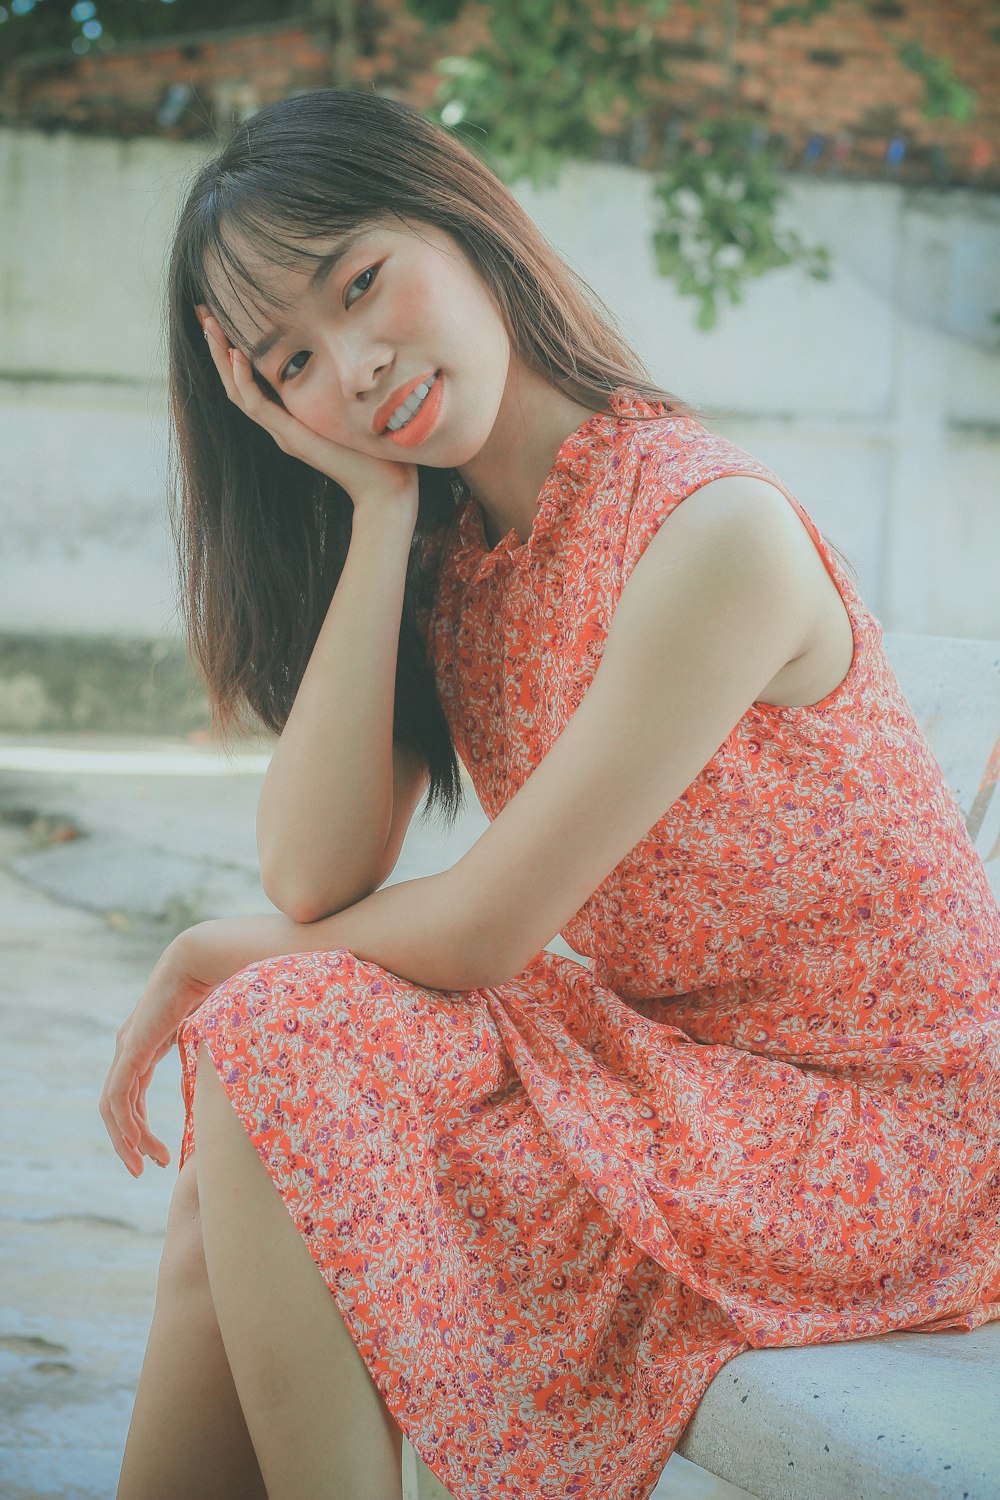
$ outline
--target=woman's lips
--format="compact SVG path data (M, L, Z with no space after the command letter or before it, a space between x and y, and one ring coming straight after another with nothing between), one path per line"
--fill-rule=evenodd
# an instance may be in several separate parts
M398 446L405 448L412 448L424 442L436 425L443 401L443 375L439 372L421 407L413 418L397 431L386 429L384 435Z
M431 371L411 380L398 388L390 396L378 409L375 414L372 425L375 433L380 436L385 430L390 419L411 394L422 384L432 379L435 372Z

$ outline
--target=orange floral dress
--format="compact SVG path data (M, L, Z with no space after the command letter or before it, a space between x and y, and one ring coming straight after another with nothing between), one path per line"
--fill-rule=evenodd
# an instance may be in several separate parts
M956 805L883 653L881 628L802 507L758 460L691 419L674 419L623 386L561 446L524 545L511 533L489 550L478 504L467 493L440 542L441 582L422 620L441 698L462 759L491 818L514 795L566 724L594 676L617 602L638 558L668 514L697 488L723 475L754 474L778 486L800 514L843 598L854 630L854 660L842 684L812 707L751 706L697 778L577 912L563 936L586 963L543 951L510 983L463 993L426 989L340 950L256 962L215 990L179 1032L186 1115L180 1162L192 1151L195 1048L204 1038L230 1099L306 1242L395 1420L456 1500L646 1500L705 1389L724 1362L749 1347L813 1344L911 1328L968 1329L1000 1316L1000 913Z

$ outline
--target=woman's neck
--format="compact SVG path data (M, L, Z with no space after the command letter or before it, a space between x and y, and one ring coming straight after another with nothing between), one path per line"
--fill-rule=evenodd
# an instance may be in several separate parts
M484 511L484 530L491 549L513 528L522 544L527 540L535 516L538 497L565 439L597 411L572 400L532 371L513 364L494 427L483 449L457 471Z

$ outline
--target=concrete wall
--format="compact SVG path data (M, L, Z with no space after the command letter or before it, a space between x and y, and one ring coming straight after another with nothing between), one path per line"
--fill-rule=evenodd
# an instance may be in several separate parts
M1000 306L1000 198L966 192L795 180L788 215L806 237L831 246L835 279L816 284L795 270L769 274L707 335L694 328L693 307L655 274L648 242L648 179L628 167L572 166L554 190L518 189L518 195L554 243L601 294L660 381L700 405L713 426L762 457L793 490L858 569L868 601L891 630L1000 638L1000 332L990 318ZM150 139L130 143L0 130L0 490L4 543L0 560L0 631L177 634L173 570L165 521L166 447L160 295L173 215L200 150Z
M174 583L165 518L166 435L160 295L173 219L185 179L198 159L193 149L146 141L129 143L0 131L0 497L5 542L0 559L0 630L175 635Z

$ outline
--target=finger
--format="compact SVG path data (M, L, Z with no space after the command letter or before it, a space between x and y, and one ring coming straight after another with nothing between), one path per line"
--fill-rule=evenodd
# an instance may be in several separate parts
M286 420L286 426L294 421L279 403L269 398L256 382L251 361L239 350L231 346L229 354L235 386L239 394L244 411L274 436L278 437L278 427L283 416Z
M230 345L220 326L214 318L207 315L203 327L211 357L227 394L233 401L238 401L238 395L235 384L229 353Z
M131 1111L127 1096L123 1097L117 1076L113 1075L106 1085L100 1103L100 1112L112 1141L116 1148L121 1144L130 1149L136 1149L138 1144L138 1133L131 1119Z
M139 1176L144 1168L141 1147L141 1130L133 1107L138 1065L134 1057L130 1060L124 1056L127 1044L123 1035L129 1024L127 1020L117 1033L115 1056L103 1088L99 1103L99 1110L114 1149L133 1176Z
M205 323L213 346L213 355L230 398L247 416L268 433L281 449L343 484L344 480L339 477L339 462L341 458L351 459L348 450L337 451L337 446L313 431L284 408L280 403L269 399L254 380L252 365L245 354L228 343L215 319L208 318ZM226 351L224 361L220 352L221 347ZM230 368L223 371L223 363Z
M102 1104L106 1097L110 1083L117 1067L121 1053L121 1041L116 1046L115 1055L107 1073L101 1092L101 1098Z
M206 321L206 329L214 361L229 399L246 415L279 441L269 420L270 415L283 410L266 397L253 378L252 368L245 355L230 344L216 321L211 319Z
M140 1155L149 1158L162 1168L170 1162L170 1153L164 1142L152 1133L148 1128L144 1127L139 1150Z
M139 1149L141 1137L141 1130L135 1118L130 1099L131 1083L134 1076L134 1069L129 1065L123 1069L119 1069L117 1075L112 1081L107 1093L108 1109L116 1131L123 1147L136 1156L141 1156Z
M214 363L227 395L233 403L242 408L240 392L235 380L232 357L233 347L216 319L207 316L204 326L205 336Z
M318 449L325 442L290 413L277 401L269 398L255 380L252 364L240 350L230 349L233 377L241 408L247 416L268 433L283 451L319 467L319 462L311 452L312 448Z
M268 398L254 380L252 365L243 352L231 347L230 352L234 378L244 412L270 435L282 450L335 478L335 472L330 465L337 446L312 430L280 404Z
M268 400L254 379L252 365L243 352L234 346L229 346L228 353L234 384L245 410L251 415L251 408L265 408L277 409L274 402Z
M101 1100L100 1110L109 1138L116 1153L133 1176L139 1176L142 1170L142 1157L137 1148L130 1146L123 1136L111 1105L110 1097L106 1095Z
M135 1081L132 1092L132 1108L140 1130L139 1150L162 1166L166 1166L170 1159L170 1154L164 1143L151 1132L148 1123L146 1092L155 1068L155 1062L141 1075Z
M150 1130L144 1114L140 1144L138 1149L141 1155L146 1156L160 1166L166 1166L170 1160L170 1153L165 1143Z

